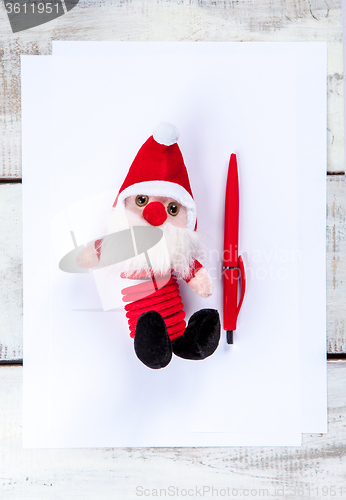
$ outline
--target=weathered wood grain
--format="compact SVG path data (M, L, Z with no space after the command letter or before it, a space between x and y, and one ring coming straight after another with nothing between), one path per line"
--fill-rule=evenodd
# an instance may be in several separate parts
M79 4L67 14L47 24L18 33L12 34L3 2L0 2L0 130L1 144L0 179L21 178L20 63L20 54L51 54L51 40L105 40L180 41L328 41L328 125L329 131L328 172L344 172L343 133L343 116L342 17L341 0L262 0L181 0L155 1L149 0L80 0Z
M343 110L344 102L343 62L343 54L342 44L329 43L328 46L328 67L327 90L327 147L327 171L330 173L341 173L345 171L344 154L344 114Z
M346 353L346 235L345 212L345 176L329 176L327 179L327 285L327 321L328 343L327 348L330 353Z
M0 242L0 361L9 360L17 360L22 358L22 282L21 205L21 184L0 184L0 232L2 236ZM345 176L328 176L327 181L327 324L328 353L346 353L346 240L345 213Z
M23 357L22 351L23 337L22 332L23 328L22 319L22 257L21 196L22 188L21 184L0 184L0 360L16 360Z
M346 377L346 361L328 362L329 410L329 430L327 435L304 435L302 447L252 448L239 447L225 448L162 448L58 450L23 450L21 441L22 429L22 367L0 367L0 498L17 500L58 499L137 499L136 487L155 489L172 487L180 490L208 487L220 490L230 488L230 496L245 496L243 489L253 490L250 497L302 498L301 490L305 493L304 498L334 498L330 495L331 487L345 488L346 452L346 387L343 382ZM275 494L275 490L285 488L285 494ZM211 498L211 489L209 493L205 498ZM297 488L295 496L293 488Z

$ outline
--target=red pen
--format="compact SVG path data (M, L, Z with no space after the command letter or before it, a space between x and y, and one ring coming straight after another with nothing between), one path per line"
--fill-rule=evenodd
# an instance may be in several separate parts
M232 154L230 160L228 172L226 191L225 208L224 243L223 268L223 327L227 332L227 344L233 344L233 333L237 325L237 318L244 298L246 282L244 264L241 256L238 256L239 224L239 188L238 173L236 155ZM239 277L241 277L241 295L238 305L238 289Z

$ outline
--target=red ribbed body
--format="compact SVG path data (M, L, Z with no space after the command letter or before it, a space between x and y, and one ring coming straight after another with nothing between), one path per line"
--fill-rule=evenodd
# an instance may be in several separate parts
M138 279L146 281L124 288L121 292L123 296L123 301L129 303L125 305L125 309L130 331L130 336L134 338L138 318L142 313L150 311L156 311L160 313L165 322L169 336L171 341L179 337L184 333L186 326L184 319L185 315L179 291L179 287L177 279L174 275L161 277L144 278L135 276L130 276L131 279ZM123 277L129 278L128 276L120 275Z

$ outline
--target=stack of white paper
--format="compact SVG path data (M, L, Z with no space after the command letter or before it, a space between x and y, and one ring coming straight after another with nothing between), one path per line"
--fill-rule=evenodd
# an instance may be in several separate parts
M53 45L53 57L22 56L24 266L24 447L34 447L300 445L302 432L326 432L325 277L326 45L321 43L170 43L58 42ZM203 300L182 284L181 291L187 318L203 307L215 308L222 314L221 262L225 184L230 153L237 153L240 179L240 245L247 272L247 290L233 345L227 345L224 331L216 353L202 362L188 361L174 356L168 368L151 371L136 359L120 300L111 311L104 311L94 274L66 274L59 269L59 260L77 245L101 236L100 228L138 150L160 120L174 123L180 130L179 144L187 166L198 212L198 229L207 235L205 266L214 278L215 294Z

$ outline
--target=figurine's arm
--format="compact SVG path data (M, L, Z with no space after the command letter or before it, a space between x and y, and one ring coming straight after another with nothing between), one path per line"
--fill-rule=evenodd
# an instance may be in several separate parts
M101 247L102 240L96 240L95 242L91 243L84 248L78 255L76 261L78 267L85 268L90 268L97 267L99 263L100 259L100 255Z
M206 270L201 263L195 260L191 269L191 273L185 280L190 287L199 295L203 297L208 297L212 294L213 290L213 284L210 276Z

